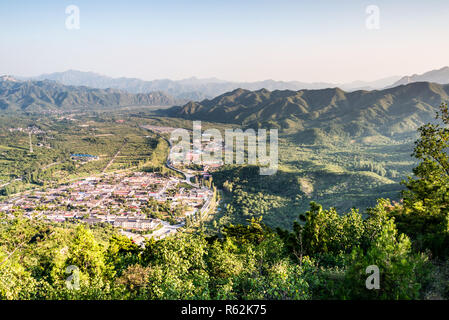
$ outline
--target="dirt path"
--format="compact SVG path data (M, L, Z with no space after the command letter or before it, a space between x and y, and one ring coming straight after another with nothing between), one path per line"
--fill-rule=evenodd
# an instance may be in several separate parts
M112 164L116 158L120 153L123 148L126 144L127 142L125 141L118 151L116 153L108 163L103 170L102 173L105 173L106 171Z

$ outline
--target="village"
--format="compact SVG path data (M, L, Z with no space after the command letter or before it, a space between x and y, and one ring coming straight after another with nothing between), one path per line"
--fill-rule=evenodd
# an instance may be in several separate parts
M100 177L89 177L72 183L41 191L34 191L7 199L0 204L0 211L12 216L18 210L22 210L27 218L43 219L53 222L83 222L89 224L95 224L106 223L118 228L127 236L136 240L141 243L147 238L153 237L159 239L177 231L178 228L184 226L187 219L200 218L208 211L213 197L213 191L204 186L196 185L178 178L157 173L139 172L105 174Z
M206 154L214 153L223 154L223 143L201 141L201 150L191 150L184 154L181 162L171 151L165 163L168 168L183 175L185 179L176 176L154 172L140 172L132 171L108 173L87 177L51 188L29 190L12 196L0 202L0 210L12 219L18 211L23 213L27 218L44 220L52 223L85 223L91 225L108 225L119 229L121 233L142 245L147 238L160 239L177 232L179 228L188 226L201 219L214 209L215 197L211 182L211 172L222 166L222 161L216 162L202 161ZM85 163L98 160L100 156L82 153L72 153L69 158L75 162ZM149 125L142 127L159 135L167 135L176 128ZM36 127L10 128L11 133L16 131L37 134L44 132ZM164 138L172 149L172 139ZM30 153L33 153L30 136Z
M175 137L171 136L176 128L164 126L150 125L144 125L140 127L155 133L167 141L170 147L170 152L166 164L171 169L181 173L186 176L187 180L199 174L202 178L207 179L211 177L210 173L220 168L223 164L222 157L224 153L224 145L222 141L219 142L212 140L210 134L203 133L200 142L200 148L194 149L192 141L189 141L188 145L185 145L186 149L174 147L177 142L176 135ZM191 131L187 130L186 131L190 135Z

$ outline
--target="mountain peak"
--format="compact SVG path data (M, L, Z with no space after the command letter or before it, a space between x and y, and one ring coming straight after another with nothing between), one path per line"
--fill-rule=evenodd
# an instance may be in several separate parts
M114 89L97 89L84 86L66 86L56 81L47 79L19 81L9 76L0 76L0 99L2 109L8 109L14 111L20 111L25 110L35 112L45 112L51 110L73 110L73 108L90 108L95 109L107 107L119 107L133 105L137 106L166 105L174 105L184 100L177 100L160 92L154 92L146 94L132 94L125 91Z
M430 82L442 84L446 84L449 83L449 67L447 66L438 69L433 70L420 74L414 74L410 76L405 76L387 88L395 87L401 85L417 82Z
M233 94L238 94L238 95L242 94L246 92L250 92L251 91L241 88L237 88L232 91L228 93Z
M251 91L239 88L210 100L188 104L167 110L167 115L189 119L236 124L251 127L276 127L289 132L322 126L326 122L328 132L335 130L350 136L359 136L384 135L389 137L391 133L403 133L414 132L419 126L433 118L436 109L441 102L449 102L449 85L425 82L417 82L382 90L346 92L337 87L324 89L291 91L292 90L277 90L270 94L264 94L270 91L263 89ZM403 119L414 119L404 121Z

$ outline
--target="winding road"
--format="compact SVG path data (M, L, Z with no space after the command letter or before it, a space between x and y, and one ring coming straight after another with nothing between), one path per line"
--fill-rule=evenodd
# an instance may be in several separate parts
M171 141L163 136L159 133L145 126L140 126L140 127L149 131L155 134L167 142L169 146L169 150L165 164L166 167L170 169L179 173L183 174L185 178L185 182L193 186L199 187L193 183L192 184L191 179L194 175L190 174L179 169L174 167L170 164L169 157L172 146L172 145Z
M185 179L183 182L185 182L194 187L199 188L199 186L191 182L191 179L194 175L191 174L174 167L170 164L169 157L172 146L171 141L163 136L159 133L145 126L140 126L140 127L149 131L155 134L166 141L169 146L169 150L165 164L166 167L172 170L184 175ZM162 239L172 233L176 233L178 228L185 226L185 222L175 225L170 225L167 221L162 221L163 227L155 231L150 235L148 235L148 239L153 237L157 239ZM204 213L208 211L210 207L211 201L210 197L199 211L201 215L201 218L203 218Z

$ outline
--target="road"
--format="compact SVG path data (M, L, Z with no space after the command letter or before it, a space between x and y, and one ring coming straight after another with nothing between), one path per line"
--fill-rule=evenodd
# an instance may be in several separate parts
M172 142L167 139L157 132L148 128L142 125L141 128L148 130L159 136L167 142L169 146L169 150L165 165L168 168L184 175L185 179L183 182L185 182L193 186L198 188L199 186L191 182L191 179L194 175L191 174L174 167L170 164L169 157L172 146ZM163 226L161 229L157 230L150 235L148 235L149 238L153 237L157 239L161 239L167 236L172 233L176 233L177 229L185 225L185 222L175 225L171 225L163 220ZM202 219L204 214L209 209L211 202L211 198L209 198L202 207L199 212Z
M55 162L47 165L43 167L42 166L42 170L45 170L51 167L56 165L61 164L60 160L59 162Z
M102 172L103 173L107 172L106 171L112 164L123 148L126 144L127 143L126 140L123 144L112 158L105 167Z
M145 234L145 238L154 238L158 240L162 239L169 235L173 233L176 233L178 228L185 226L185 222L179 223L181 224L171 225L166 221L162 221L162 223L163 227L155 231L152 234L146 235Z
M170 169L179 173L183 174L185 178L185 182L193 186L198 186L191 182L191 178L195 175L190 174L179 169L174 167L170 164L169 157L172 146L172 145L171 141L163 136L159 133L146 127L147 126L139 126L142 128L152 132L153 133L157 135L168 143L169 147L169 150L166 161L165 166Z

